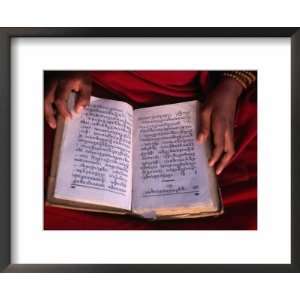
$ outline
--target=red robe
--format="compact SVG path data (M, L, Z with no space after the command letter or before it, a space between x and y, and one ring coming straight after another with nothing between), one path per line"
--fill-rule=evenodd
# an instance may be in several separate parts
M255 230L257 226L257 113L256 91L254 88L242 95L239 100L236 116L234 133L236 153L229 165L218 178L224 203L224 214L218 218L190 219L182 220L149 222L149 221L132 217L84 212L45 206L44 229L167 229L208 229L231 230L235 229L248 230ZM111 71L91 72L94 83L93 94L105 98L125 100L130 99L133 106L157 105L198 98L204 98L214 83L209 72L185 71ZM45 183L49 173L53 140L53 131L45 125Z

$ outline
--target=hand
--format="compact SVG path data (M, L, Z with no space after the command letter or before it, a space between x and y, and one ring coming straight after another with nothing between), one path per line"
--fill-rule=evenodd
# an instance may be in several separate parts
M219 175L227 165L235 153L233 133L234 120L237 101L242 92L242 86L233 79L224 79L209 96L200 113L200 132L198 136L198 142L203 143L206 141L210 134L212 134L212 152L209 161L209 166L215 166L216 174Z
M44 111L46 120L51 128L56 128L55 109L66 119L72 118L72 115L68 109L67 103L69 96L72 91L79 93L75 104L75 111L80 112L83 108L89 104L91 94L92 86L91 80L88 72L57 72L51 79L46 77L45 82Z

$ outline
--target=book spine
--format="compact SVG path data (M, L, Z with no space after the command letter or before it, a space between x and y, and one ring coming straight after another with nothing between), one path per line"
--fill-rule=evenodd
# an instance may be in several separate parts
M63 117L59 116L58 117L57 122L57 126L55 134L53 149L51 164L50 174L48 178L47 195L47 200L51 202L51 199L53 199L54 195L56 180L57 171L59 159L61 145L63 136L64 128L64 121Z

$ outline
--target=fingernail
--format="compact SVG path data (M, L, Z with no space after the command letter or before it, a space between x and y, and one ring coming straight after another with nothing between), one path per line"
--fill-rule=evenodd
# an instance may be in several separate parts
M208 163L211 168L214 164L214 161L209 161L209 163Z
M56 127L56 123L52 122L50 122L49 125L52 129L55 129Z
M78 108L77 106L77 113L79 113L83 110L83 106L79 106Z
M201 144L203 141L203 136L201 133L198 137L197 141L199 141L197 142Z
M217 176L218 175L223 171L220 169L216 171Z

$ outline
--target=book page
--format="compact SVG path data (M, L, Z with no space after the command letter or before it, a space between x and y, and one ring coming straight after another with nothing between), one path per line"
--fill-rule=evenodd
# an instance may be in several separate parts
M133 167L134 171L133 178L133 211L149 211L162 208L191 207L209 207L213 206L211 194L211 186L208 173L213 171L208 166L206 145L201 145L197 143L196 138L198 127L199 101L190 101L181 103L135 110L134 113L134 134Z
M63 137L61 146L58 170L54 197L59 198L114 207L125 209L130 209L131 205L132 187L132 168L131 164L132 150L132 140L133 110L131 106L123 102L92 97L90 105L79 114L74 114L71 121L65 122ZM69 106L73 107L72 102ZM70 102L74 101L74 97Z

